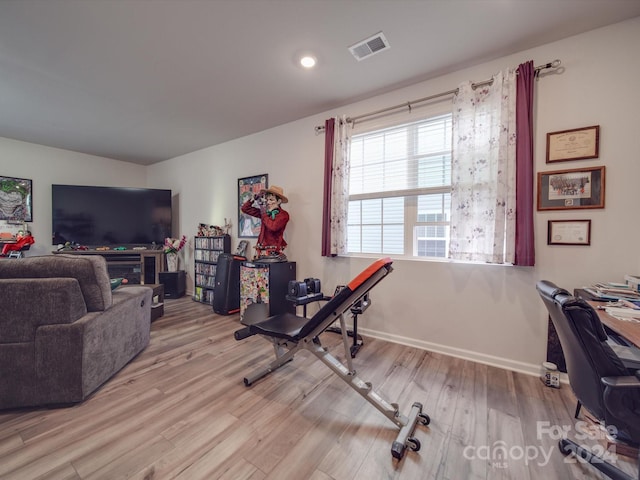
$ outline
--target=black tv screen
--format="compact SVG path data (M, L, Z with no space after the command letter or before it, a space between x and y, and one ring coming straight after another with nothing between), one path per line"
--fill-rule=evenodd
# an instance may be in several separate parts
M68 185L52 185L52 216L53 246L70 242L90 247L109 246L148 246L154 244L162 245L166 237L171 237L172 212L171 208L172 190Z

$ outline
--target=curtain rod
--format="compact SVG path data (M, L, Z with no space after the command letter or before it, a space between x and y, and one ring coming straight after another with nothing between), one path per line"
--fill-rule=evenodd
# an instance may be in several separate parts
M350 123L387 113L403 108L407 108L411 111L412 106L438 98L457 94L459 90L458 88L448 91L432 95L415 100L396 105L372 112L353 117L347 117L346 121ZM556 69L560 67L561 63L559 59L554 60L554 61L535 67L535 75L537 75L539 71L547 69ZM493 84L493 79L489 79L487 80L471 84L473 89L481 86ZM317 135L325 131L324 125L313 127Z

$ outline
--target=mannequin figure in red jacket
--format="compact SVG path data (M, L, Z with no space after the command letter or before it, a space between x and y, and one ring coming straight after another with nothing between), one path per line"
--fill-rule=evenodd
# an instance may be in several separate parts
M281 208L281 204L289 202L282 188L277 186L273 186L261 191L242 205L241 211L248 215L261 219L261 229L257 240L256 249L256 255L254 259L258 259L266 257L280 257L280 261L286 261L286 257L283 252L288 243L284 239L284 231L289 220L289 214Z

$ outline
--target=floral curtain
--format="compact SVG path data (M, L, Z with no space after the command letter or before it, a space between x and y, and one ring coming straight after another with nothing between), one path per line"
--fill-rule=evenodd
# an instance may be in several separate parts
M347 226L349 187L349 164L351 126L344 117L330 119L325 122L325 165L322 244L322 256L335 256L347 253Z
M461 84L453 101L453 128L452 171L450 259L496 263L514 263L515 229L516 129L516 93L515 70L509 69L495 75L491 84L474 89L471 82Z

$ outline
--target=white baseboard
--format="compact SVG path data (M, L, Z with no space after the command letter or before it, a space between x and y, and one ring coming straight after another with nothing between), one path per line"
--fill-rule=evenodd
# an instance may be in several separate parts
M483 364L526 374L540 377L541 365L525 363L494 356L483 354L476 352L418 340L408 338L400 336L371 330L358 327L358 333L375 338L416 348L459 358Z

